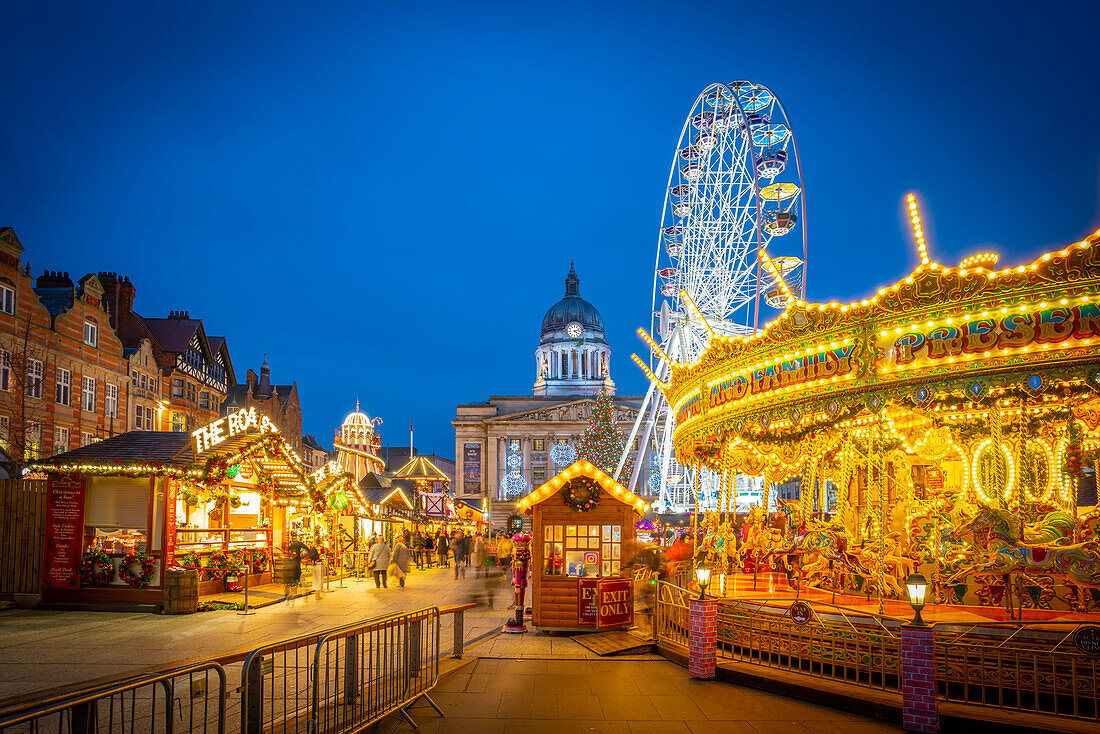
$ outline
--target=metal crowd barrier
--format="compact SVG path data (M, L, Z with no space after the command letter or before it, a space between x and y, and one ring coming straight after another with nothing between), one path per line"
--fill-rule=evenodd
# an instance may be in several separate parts
M201 732L205 734L225 734L226 673L217 662L207 662L157 674L135 676L9 707L0 711L0 734L16 734L52 731L62 734L135 734L139 732Z
M368 725L396 712L417 727L405 709L422 697L442 716L442 712L427 693L437 683L439 674L440 614L437 606L415 612L397 614L329 632L315 646L312 676L312 705L309 719L311 734L350 731Z

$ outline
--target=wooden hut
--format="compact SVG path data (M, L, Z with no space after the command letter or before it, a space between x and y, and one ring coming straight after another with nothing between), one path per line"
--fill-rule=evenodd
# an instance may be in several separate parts
M591 463L581 459L518 501L517 511L533 516L533 531L530 549L531 559L533 624L542 629L573 630L626 628L632 624L633 595L630 578L622 574L621 561L632 552L635 539L635 521L649 509L646 503Z

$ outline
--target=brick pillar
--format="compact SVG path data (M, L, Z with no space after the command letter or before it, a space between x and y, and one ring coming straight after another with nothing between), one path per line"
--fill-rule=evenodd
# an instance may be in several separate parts
M692 677L707 679L714 678L716 665L717 621L717 599L691 599L689 605L689 673Z
M936 733L939 727L934 659L934 637L933 628L904 625L901 629L901 652L903 711L903 726L906 731Z

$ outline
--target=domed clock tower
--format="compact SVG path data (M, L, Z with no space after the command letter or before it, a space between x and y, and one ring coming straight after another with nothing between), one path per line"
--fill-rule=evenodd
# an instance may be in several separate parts
M579 281L572 263L566 280L564 297L547 311L542 321L540 344L536 349L536 378L533 391L535 396L578 395L595 395L602 389L614 396L615 386L610 376L610 348L606 342L604 328L599 311L579 294Z

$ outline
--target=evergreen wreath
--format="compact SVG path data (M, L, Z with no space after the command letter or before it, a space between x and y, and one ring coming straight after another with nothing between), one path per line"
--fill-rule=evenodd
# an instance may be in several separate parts
M562 490L562 496L566 504L575 512L587 512L599 506L600 502L599 488L595 481L586 477L579 477L566 484Z
M84 553L79 564L79 576L81 585L103 586L108 584L116 573L110 557L104 551L97 549Z
M138 588L146 586L152 579L155 569L155 559L146 552L131 552L122 559L118 569L118 577L132 588ZM134 573L132 566L140 564L141 569L139 573Z
M207 580L219 580L224 578L228 574L229 560L224 552L220 551L216 551L212 553L204 570L207 576Z

